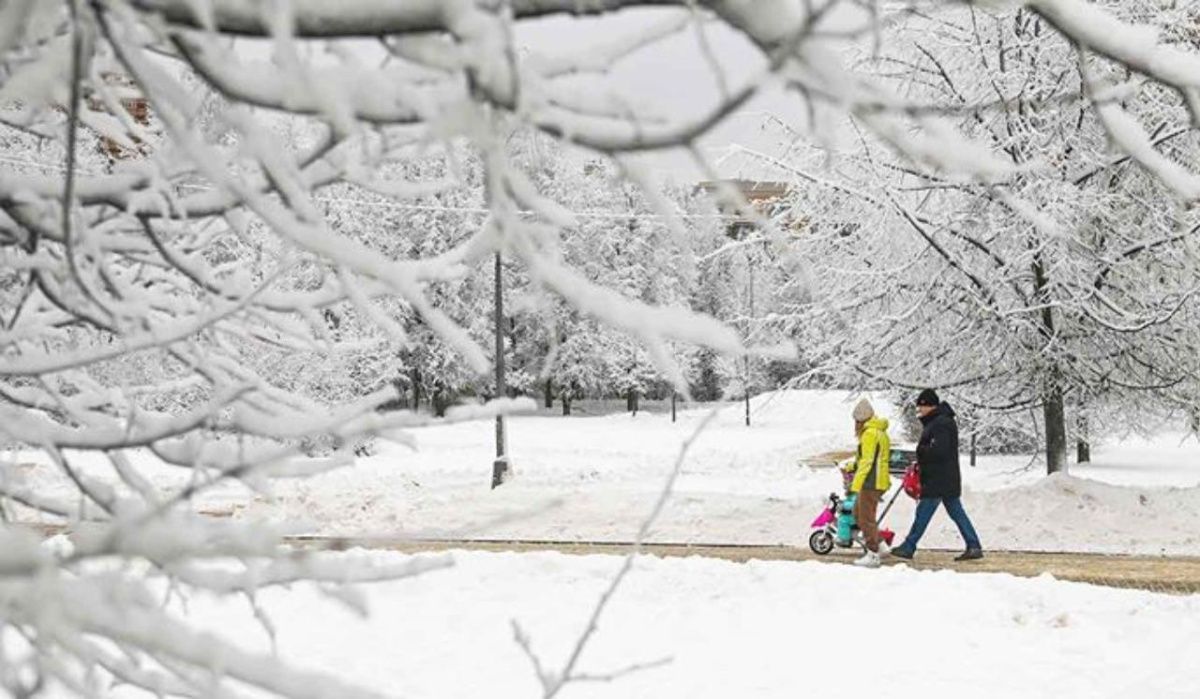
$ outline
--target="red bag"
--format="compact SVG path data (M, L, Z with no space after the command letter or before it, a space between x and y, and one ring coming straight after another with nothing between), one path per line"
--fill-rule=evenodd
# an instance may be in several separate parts
M920 499L921 493L920 469L918 464L912 463L906 470L903 476L901 486L905 493L914 499Z

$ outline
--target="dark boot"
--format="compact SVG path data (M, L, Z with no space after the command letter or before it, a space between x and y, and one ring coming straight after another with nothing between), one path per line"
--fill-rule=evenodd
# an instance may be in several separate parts
M983 558L983 553L981 548L968 548L953 560L958 561L963 561L978 560Z
M890 555L894 557L910 560L913 559L915 552L902 546L899 546L890 550Z

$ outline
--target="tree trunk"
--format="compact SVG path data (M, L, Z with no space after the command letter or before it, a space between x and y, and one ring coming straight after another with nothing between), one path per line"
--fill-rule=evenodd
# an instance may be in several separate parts
M419 368L413 367L410 373L410 379L412 390L412 410L415 411L419 410L421 398L421 374Z
M754 329L753 324L755 316L755 280L753 258L753 248L747 247L746 256L748 282L748 314L746 334L746 344L750 345ZM745 424L748 428L751 424L751 414L750 399L752 378L750 357L747 353L743 358L744 362L745 390Z
M445 417L448 402L442 387L436 387L431 396L431 402L435 417Z
M1088 426L1088 422L1086 414L1081 407L1077 417L1077 441L1076 445L1077 457L1077 463L1090 463L1090 447Z
M671 417L672 423L676 422L676 409L677 395L673 390L671 397Z
M562 416L571 416L571 397L564 393L560 396L562 407Z
M751 426L751 420L750 371L749 356L743 357L743 373L744 405L744 420L746 426Z
M545 408L549 409L553 407L553 402L554 398L553 393L553 383L551 379L546 379L543 386L544 396L544 404Z
M1045 384L1045 391L1043 399L1043 415L1045 424L1047 473L1052 474L1065 470L1066 464L1067 435L1065 421L1064 398L1060 371L1055 358L1051 356ZM1041 334L1049 348L1056 335L1053 308L1047 292L1048 280L1045 267L1039 254L1035 253L1032 268L1034 276L1035 294L1034 298L1043 304L1041 312Z
M1047 474L1065 471L1066 463L1067 436L1065 424L1064 401L1061 387L1055 384L1051 386L1045 399L1043 407L1046 441Z
M977 434L973 429L970 438L970 446L969 463L971 467L975 467L977 460Z

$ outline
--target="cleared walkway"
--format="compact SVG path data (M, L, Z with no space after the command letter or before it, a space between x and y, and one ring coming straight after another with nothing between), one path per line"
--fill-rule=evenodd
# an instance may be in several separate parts
M885 565L905 565L924 570L948 569L966 573L1006 573L1026 577L1049 574L1059 579L1114 587L1133 588L1172 594L1200 594L1200 558L1029 552L987 552L983 560L958 563L953 560L958 551L921 550L913 562L885 557ZM300 546L335 549L358 547L393 550L410 553L456 549L495 551L556 551L572 554L626 554L634 547L631 543L607 542L460 540L420 540L396 538L353 538L295 537L289 540ZM642 553L659 556L700 556L742 562L753 559L765 560L812 561L833 564L849 564L858 554L857 550L835 551L827 556L818 556L805 547L702 544L651 543L642 546Z

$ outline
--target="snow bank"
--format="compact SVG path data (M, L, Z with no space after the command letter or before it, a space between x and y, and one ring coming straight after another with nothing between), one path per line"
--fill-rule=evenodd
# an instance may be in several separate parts
M1200 552L1200 488L1141 488L1112 485L1056 473L1031 484L976 495L969 499L973 520L985 526L994 547L1039 551L1086 551L1106 553L1126 553L1194 555ZM939 531L938 542L953 538L948 525Z
M572 685L562 696L685 698L858 696L1003 698L1153 696L1157 699L1191 699L1200 683L1200 668L1192 657L1200 629L1200 597L1177 597L1002 575L915 571L902 566L872 571L814 563L752 562L741 564L699 558L673 559L642 558L613 600L578 670L599 675L636 663L671 658L671 663L606 683ZM362 621L305 589L264 591L256 600L275 620L280 655L299 666L330 671L393 696L424 698L540 696L529 662L513 642L512 620L521 623L548 669L560 668L594 603L621 561L617 557L455 552L456 567L414 579L366 588L373 616ZM195 618L238 643L266 649L267 642L242 605L191 601ZM400 554L376 554L392 563Z

